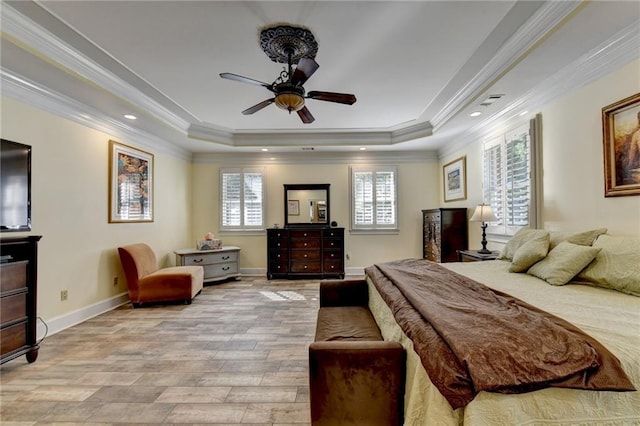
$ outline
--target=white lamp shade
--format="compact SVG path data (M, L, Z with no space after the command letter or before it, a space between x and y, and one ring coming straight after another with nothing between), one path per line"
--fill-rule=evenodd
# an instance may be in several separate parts
M482 222L490 222L499 220L494 214L492 210L490 205L480 204L476 208L473 214L469 221Z

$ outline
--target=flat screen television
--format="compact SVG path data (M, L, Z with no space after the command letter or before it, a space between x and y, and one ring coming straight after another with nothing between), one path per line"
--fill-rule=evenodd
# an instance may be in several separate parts
M3 139L0 139L0 203L0 232L22 232L31 230L31 146Z

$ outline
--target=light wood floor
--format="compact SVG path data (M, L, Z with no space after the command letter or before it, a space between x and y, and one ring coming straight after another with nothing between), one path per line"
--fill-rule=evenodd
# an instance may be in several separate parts
M308 345L313 340L318 304L318 281L295 281L246 278L242 280L207 286L191 305L156 306L134 309L127 305L46 338L42 343L36 363L28 364L23 356L0 367L0 421L1 425L79 424L85 425L126 424L187 424L266 425L309 424L307 357Z

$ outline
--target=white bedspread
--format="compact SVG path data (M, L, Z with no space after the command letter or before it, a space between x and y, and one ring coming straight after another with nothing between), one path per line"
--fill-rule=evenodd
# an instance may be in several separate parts
M482 392L467 406L454 411L430 381L411 343L396 323L391 312L374 287L369 284L370 307L385 339L401 342L407 350L407 377L405 401L405 425L532 425L640 425L640 391L630 392L611 392L550 388L524 394L510 395ZM508 273L509 262L499 261L442 264L448 268L493 288L502 291L567 320L598 340L620 360L627 374L636 388L640 390L640 298L610 290L575 284L558 287L552 286L541 280L523 273Z

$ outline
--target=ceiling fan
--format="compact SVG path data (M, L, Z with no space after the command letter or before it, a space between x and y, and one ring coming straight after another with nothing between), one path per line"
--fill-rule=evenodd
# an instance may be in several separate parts
M289 112L296 111L304 124L312 123L315 119L305 104L305 98L351 105L356 102L356 97L352 94L348 94L323 91L312 91L306 92L303 85L315 72L320 66L314 59L318 46L312 33L304 28L281 25L264 29L260 34L261 48L275 62L286 63L287 67L273 83L268 83L231 73L221 73L220 77L232 80L261 86L274 93L274 97L263 101L243 111L242 114L249 115L254 113L273 103ZM297 64L294 70L293 64Z

